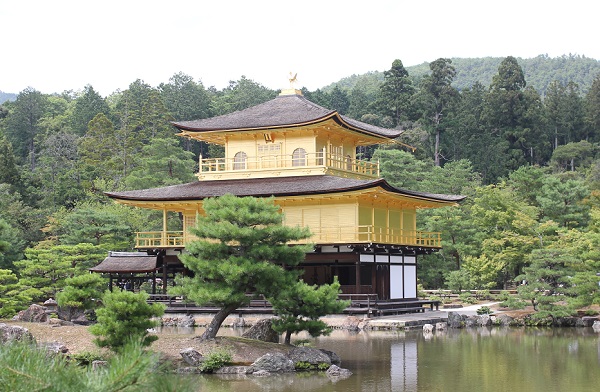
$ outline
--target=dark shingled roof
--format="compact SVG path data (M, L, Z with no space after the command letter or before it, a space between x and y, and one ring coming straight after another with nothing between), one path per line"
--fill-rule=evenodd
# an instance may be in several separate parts
M94 267L89 269L90 271L100 273L142 273L155 271L157 267L157 256L151 256L141 252L111 252L108 257L104 259L101 263Z
M355 131L383 138L396 138L401 134L401 130L382 128L355 120L339 114L334 110L327 109L311 102L301 95L281 95L269 101L243 110L215 117L190 121L173 122L174 126L181 130L197 132L218 131L228 131L254 129L279 128L317 123L332 117L338 124Z
M238 196L254 196L258 197L281 196L288 196L336 193L380 187L385 190L402 195L443 202L461 202L466 196L436 194L412 191L393 187L383 179L374 179L370 180L345 178L326 175L316 175L314 176L299 176L275 178L263 178L213 181L197 181L185 184L156 188L119 192L114 193L110 192L105 193L108 197L124 200L151 201L169 201L200 200L205 198L221 196L228 193Z

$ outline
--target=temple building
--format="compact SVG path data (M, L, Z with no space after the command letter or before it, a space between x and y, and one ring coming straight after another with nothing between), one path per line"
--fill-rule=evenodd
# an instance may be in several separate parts
M402 131L382 128L351 119L309 101L297 90L292 87L270 101L233 113L201 120L174 122L180 136L224 146L224 158L199 158L198 181L166 187L110 193L105 194L119 203L135 207L159 210L163 215L163 229L159 231L136 233L136 249L156 258L154 266L138 267L157 274L165 284L174 274L185 270L177 257L193 239L190 228L195 226L197 215L203 213L202 204L204 199L229 193L238 196L272 197L283 213L284 224L292 226L309 226L312 236L307 242L315 245L301 265L304 281L310 284L331 283L337 275L344 294L376 294L379 299L413 299L417 297L417 264L419 256L441 249L441 233L418 231L417 209L456 206L465 197L457 195L432 194L396 188L380 178L378 162L358 159L357 150L362 146L393 143ZM179 231L167 230L175 223L179 225ZM99 265L96 272L108 272ZM128 255L118 254L121 261Z

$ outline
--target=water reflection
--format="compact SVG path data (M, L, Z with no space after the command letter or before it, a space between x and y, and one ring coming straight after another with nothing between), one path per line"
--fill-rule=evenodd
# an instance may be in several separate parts
M436 332L427 340L421 331L394 331L360 332L334 331L330 337L323 337L315 340L315 346L334 351L342 358L342 367L348 368L354 373L350 378L342 380L331 380L322 373L304 373L277 375L262 377L203 375L196 376L200 391L303 391L342 391L346 392L371 391L416 392L447 391L542 391L546 392L598 390L600 383L600 335L587 328L539 329L522 328L479 328ZM238 334L231 329L228 333Z

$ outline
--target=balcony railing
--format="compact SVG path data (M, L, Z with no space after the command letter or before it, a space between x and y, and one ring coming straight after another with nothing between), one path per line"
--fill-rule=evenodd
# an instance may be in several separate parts
M332 154L320 152L318 153L307 153L300 157L276 155L257 157L248 157L244 159L234 158L216 158L200 159L199 164L199 171L202 173L234 171L244 171L278 169L297 169L309 167L325 167L375 177L379 177L379 166L378 162L374 162L356 159L346 156Z
M346 227L311 229L313 236L306 240L295 243L319 243L332 244L355 243L375 243L399 245L408 245L441 248L441 233L437 232L411 231L366 225L355 227ZM136 248L148 249L151 248L184 248L186 243L195 239L191 234L184 237L183 231L156 231L154 232L140 232L136 233Z

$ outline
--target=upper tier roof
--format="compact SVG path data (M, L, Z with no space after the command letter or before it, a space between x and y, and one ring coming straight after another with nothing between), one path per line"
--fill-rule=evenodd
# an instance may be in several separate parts
M145 201L172 201L201 200L205 198L221 196L228 193L238 196L257 196L255 197L314 195L347 192L379 187L392 193L431 202L454 203L462 201L466 196L437 194L412 191L393 187L383 179L375 179L371 180L346 178L324 175L317 176L306 176L271 178L261 178L237 180L203 181L197 181L185 184L156 188L120 192L116 193L104 193L109 197L120 200Z
M183 131L199 132L218 131L231 131L284 128L314 124L327 120L331 118L342 127L358 132L387 139L397 138L403 131L392 129L382 128L355 120L339 114L337 111L324 108L308 100L301 95L293 94L291 95L281 95L267 102L239 111L215 117L190 121L173 122L174 126Z

